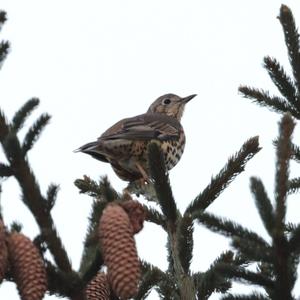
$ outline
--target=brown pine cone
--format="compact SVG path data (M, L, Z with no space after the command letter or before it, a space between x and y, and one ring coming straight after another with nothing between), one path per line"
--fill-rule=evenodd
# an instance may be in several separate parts
M8 262L8 253L6 244L5 227L3 222L0 218L0 283L2 282L5 276L6 270L7 272Z
M107 278L106 274L102 272L99 272L89 283L86 288L86 299L89 300L109 300L110 298L110 289Z
M134 234L138 233L143 227L143 225L146 215L145 211L142 205L138 201L128 200L130 201L125 201L120 204L127 213L129 217L132 226L133 232Z
M31 240L22 234L20 233L14 232L9 235L7 239L9 258L9 260L13 278L17 285L18 290L22 300L40 300L44 297L47 287L46 273L43 261L38 250Z
M108 269L108 275L109 281L114 292L120 299L128 299L133 297L137 293L140 276L140 267L131 224L128 215L121 206L114 204L109 204L103 213L99 223L99 235L101 240L104 259L105 264Z

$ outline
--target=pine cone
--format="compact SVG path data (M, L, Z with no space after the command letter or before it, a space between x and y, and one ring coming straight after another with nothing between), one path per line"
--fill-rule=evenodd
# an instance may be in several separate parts
M6 270L7 272L8 262L8 253L6 243L5 231L5 227L3 222L0 218L0 283L2 282L5 276Z
M45 293L47 288L46 277L46 273L43 261L38 250L29 238L20 233L13 232L7 239L9 258L12 275L17 285L18 290L22 300L41 300Z
M128 200L130 201L125 201L120 204L127 213L129 217L132 226L133 232L134 234L138 233L143 227L143 224L146 216L145 211L142 205L138 201Z
M120 205L109 204L103 213L99 223L99 233L102 245L104 261L108 269L108 278L114 292L120 299L128 299L134 296L138 290L138 284L140 277L140 268L131 224L128 215Z
M102 272L99 272L89 283L86 288L86 299L89 300L109 300L110 298L110 289L107 278L106 274Z

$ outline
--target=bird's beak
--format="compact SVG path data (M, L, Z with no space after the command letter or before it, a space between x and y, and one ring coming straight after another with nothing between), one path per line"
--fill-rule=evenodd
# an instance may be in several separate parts
M198 95L196 94L195 94L182 98L182 102L186 103L185 104L191 100Z

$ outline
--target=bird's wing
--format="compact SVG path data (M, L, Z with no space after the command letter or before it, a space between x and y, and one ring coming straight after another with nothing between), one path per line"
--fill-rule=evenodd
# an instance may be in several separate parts
M138 140L149 140L154 139L163 140L177 138L182 128L179 122L174 118L169 117L161 114L144 114L135 117L122 120L117 123L110 128L102 134L102 136L98 139L103 141L106 140L123 139Z

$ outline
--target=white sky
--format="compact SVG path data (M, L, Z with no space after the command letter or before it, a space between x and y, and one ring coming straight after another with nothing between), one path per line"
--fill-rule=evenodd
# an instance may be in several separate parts
M0 0L0 8L6 10L9 18L0 35L1 39L9 39L12 45L12 50L0 73L0 106L9 117L26 101L32 97L40 97L41 103L40 108L26 124L30 125L40 112L48 112L54 117L29 156L31 164L44 192L50 182L60 183L61 189L53 215L58 229L75 268L78 267L92 199L79 194L72 181L86 174L95 179L102 175L108 174L113 186L120 191L126 186L112 171L108 164L101 163L83 154L75 154L71 151L85 143L95 139L112 124L122 118L145 112L153 100L162 94L170 92L185 96L195 93L199 96L188 104L182 121L187 137L186 149L181 161L172 171L170 177L178 206L183 211L188 204L210 181L211 176L216 174L225 164L229 156L237 151L246 139L259 134L263 150L247 165L246 169L215 202L209 210L216 214L228 217L266 236L265 231L259 219L249 188L249 176L261 176L272 198L274 173L274 153L272 141L277 135L277 125L279 115L258 107L238 95L237 88L241 84L265 88L277 93L261 63L265 55L275 56L289 69L281 26L276 18L282 1L264 1L260 0L244 1L223 0L200 1L150 0L70 1ZM23 232L31 238L37 234L37 227L31 215L21 202L19 188L13 178L3 183L2 203L5 223L9 225L14 219L24 224ZM229 247L227 240L196 225L193 270L206 270L212 261L223 251ZM146 225L144 230L137 236L139 254L144 259L164 269L166 265L165 234L156 225ZM13 283L3 283L0 289L0 298L19 299ZM288 214L289 220L299 221L299 201L294 197L289 200ZM297 0L284 2L291 7L297 22L300 27L300 8ZM245 287L235 285L232 292L249 292ZM299 173L295 164L291 170L295 177ZM157 295L153 292L149 299L158 299ZM300 283L295 293L300 295ZM220 299L217 294L209 299ZM44 299L57 299L47 295Z

